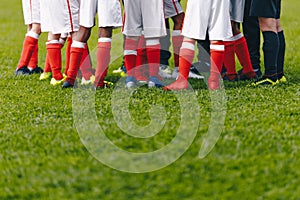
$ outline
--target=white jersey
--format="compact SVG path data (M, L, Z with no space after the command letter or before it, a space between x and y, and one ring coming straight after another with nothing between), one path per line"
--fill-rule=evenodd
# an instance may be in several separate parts
M229 8L229 0L189 0L187 4L186 14L185 16L184 23L182 31L182 35L191 38L199 40L204 40L206 36L208 30L209 38L211 40L224 40L232 36L232 32L230 19Z
M164 6L165 14L165 18L170 18L182 13L183 13L183 10L181 5L178 0L164 0Z
M41 26L42 32L52 32L53 34L57 34L74 32L79 30L79 14L80 0L40 0L41 14Z
M161 37L166 35L165 19L164 14L164 9L163 0L124 0L125 16L123 31L124 34L128 36L140 36L143 30L145 38L150 38Z
M121 27L122 25L122 16L121 5L119 0L82 0L80 6L80 25L86 27L86 28L90 28L94 26L94 19L98 9L98 26L101 27Z
M230 12L231 20L235 22L241 23L243 22L244 14L245 0L230 0Z
M24 19L25 24L28 25L34 23L40 23L40 0L22 0L22 4Z

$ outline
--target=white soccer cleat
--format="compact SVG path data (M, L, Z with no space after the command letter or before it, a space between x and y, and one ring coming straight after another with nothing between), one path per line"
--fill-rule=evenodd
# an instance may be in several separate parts
M93 75L92 75L89 80L87 80L83 77L82 76L81 85L88 85L93 84L95 80L95 76Z
M188 78L189 76L189 78L200 79L204 79L204 76L199 75L194 73L195 72L190 71L189 74Z
M163 78L172 78L172 70L169 66L161 64L159 68L159 75Z

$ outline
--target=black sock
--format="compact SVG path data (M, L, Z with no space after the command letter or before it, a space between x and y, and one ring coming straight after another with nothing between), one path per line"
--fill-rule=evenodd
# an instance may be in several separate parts
M279 47L279 41L277 33L270 31L266 31L264 32L263 33L264 42L263 45L264 58L265 70L265 76L268 77L272 77L277 76L277 62Z
M284 33L283 31L279 32L278 31L279 45L279 49L277 63L277 72L278 78L281 78L284 74L284 63L285 53L286 45Z

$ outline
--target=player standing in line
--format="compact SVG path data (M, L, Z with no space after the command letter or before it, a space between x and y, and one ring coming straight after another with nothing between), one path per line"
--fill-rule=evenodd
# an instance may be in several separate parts
M257 16L259 20L260 28L262 32L264 40L263 47L265 70L264 76L258 81L253 84L255 85L274 85L280 82L286 82L283 70L284 66L285 46L285 39L283 31L280 22L281 4L281 0L275 0L265 1L253 0L251 5L250 16Z
M241 80L247 80L256 79L257 77L252 67L251 61L246 40L240 30L240 25L243 21L244 14L245 0L230 0L230 12L232 29L233 33L233 37L226 39L225 44L224 65L226 69L226 73L223 77L224 80L234 81ZM235 54L236 54L243 68L242 72L237 77L235 58Z
M41 73L44 71L39 67L37 66L38 62L38 42L39 36L41 32L40 21L40 0L22 0L23 13L24 17L25 24L28 26L28 30L26 36L24 40L23 47L20 59L17 68L15 72L15 75L27 75L37 73Z
M112 32L113 28L122 27L122 21L121 6L118 0L87 0L81 1L80 8L80 28L76 36L72 42L81 45L72 46L71 49L70 68L67 74L67 78L63 85L63 88L68 88L74 86L76 77L80 66L80 61L83 54L83 49L86 43L90 36L91 29L94 25L94 19L98 10L99 26L98 41L97 62L97 66L95 74L95 79L94 84L95 88L102 88L106 87L104 79L107 73L108 68L110 60L110 53L112 37Z
M180 75L175 82L165 87L166 90L179 90L188 88L188 76L195 52L195 44L196 40L205 40L207 31L208 31L210 42L210 55L211 59L210 76L208 80L208 85L210 90L215 90L220 89L220 74L224 60L224 40L228 38L232 37L232 33L230 21L229 8L229 0L188 0L187 7L182 33L185 37L182 44L180 52L179 71Z
M163 4L163 0L138 0L134 1L130 0L124 0L125 15L125 19L124 23L123 32L126 36L125 42L124 53L125 64L127 73L126 83L126 87L129 88L134 87L136 84L135 70L136 64L137 51L139 39L143 30L146 43L146 50L147 58L149 66L149 78L148 87L163 87L163 84L159 81L158 76L159 67L160 59L160 43L159 38L166 35L165 21L164 14Z

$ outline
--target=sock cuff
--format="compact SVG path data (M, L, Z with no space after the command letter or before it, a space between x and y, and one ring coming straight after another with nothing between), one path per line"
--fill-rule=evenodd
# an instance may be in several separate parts
M279 34L277 32L269 31L263 31L262 33L264 37L272 36L276 36L275 37Z
M59 41L60 40L48 40L46 43L46 45L53 44L60 44Z
M125 56L130 55L135 55L136 56L137 55L137 51L135 50L124 50L124 54Z
M193 43L187 42L183 42L181 48L182 49L186 49L190 50L195 51L195 45Z
M179 30L173 30L172 33L172 37L182 36L181 33L181 31Z
M72 43L71 47L80 48L84 49L85 47L85 43L74 40Z
M112 38L111 38L102 37L98 38L98 43L99 43L102 42L100 43L104 42L109 43L107 42L111 43L112 42Z
M49 49L61 49L61 44L57 43L46 43L46 48Z
M146 46L155 46L160 44L160 43L159 39L146 39Z
M215 42L211 44L210 45L210 49L213 51L224 51L225 50L225 46L223 41L217 41L219 42Z
M34 39L38 39L39 38L39 34L36 33L32 31L29 31L26 35L26 36L34 38Z
M110 49L111 47L111 42L98 42L98 48L105 48Z

